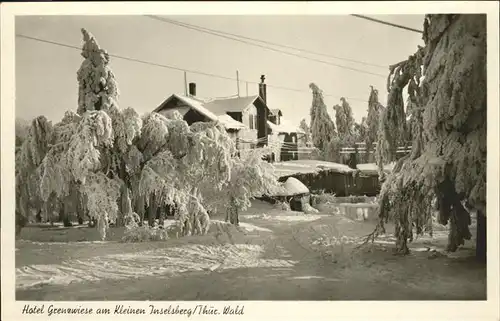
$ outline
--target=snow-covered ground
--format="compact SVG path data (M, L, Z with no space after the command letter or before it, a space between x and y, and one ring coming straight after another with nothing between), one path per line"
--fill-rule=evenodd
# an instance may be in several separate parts
M97 256L84 260L71 259L58 264L27 265L16 269L16 289L23 289L45 284L67 285L74 282L97 281L107 279L126 279L159 275L171 275L193 271L210 271L243 268L260 267L291 267L298 262L288 260L260 258L264 250L260 245L240 244L234 245L230 244L216 245L209 246L200 244L193 244L179 247L168 248L132 253Z
M298 214L282 215L278 215L258 214L254 214L242 215L243 218L249 219L272 220L276 221L291 222L308 222L318 220L329 215L318 215L306 214L299 212L290 212L292 213L296 213Z

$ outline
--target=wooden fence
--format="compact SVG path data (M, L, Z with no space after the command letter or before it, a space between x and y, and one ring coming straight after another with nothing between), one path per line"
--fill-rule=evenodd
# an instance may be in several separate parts
M355 147L345 147L341 149L340 154L371 154L375 152L375 150L377 143L373 143L373 147L372 149L367 151L366 147L366 143L362 142L358 143L354 143ZM402 146L398 147L396 153L401 154L406 154L411 152L412 146L410 145L406 145L408 146Z

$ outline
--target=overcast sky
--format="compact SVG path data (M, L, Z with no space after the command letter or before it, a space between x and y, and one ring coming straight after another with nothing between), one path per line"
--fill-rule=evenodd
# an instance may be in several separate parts
M332 106L338 103L341 96L346 97L358 122L367 112L367 101L370 84L379 89L381 102L386 103L385 77L359 72L275 52L155 20L144 16L48 16L40 17L27 16L16 18L16 33L81 47L82 39L80 28L85 28L96 37L100 45L110 53L150 62L234 78L239 69L241 96L246 95L246 80L258 83L261 74L266 75L266 83L270 86L286 87L301 90L299 92L267 87L268 107L282 109L285 118L296 124L304 117L308 120L312 97L308 85L314 81L324 92L329 113L334 114ZM416 51L418 45L423 45L420 34L348 16L171 16L167 18L199 26L254 38L375 65L387 66L405 59ZM54 121L59 121L66 110L77 110L77 87L76 73L83 59L77 50L17 37L16 42L16 116L27 120L42 114ZM171 94L184 92L184 73L179 71L112 58L110 65L117 78L120 91L119 103L121 107L133 107L141 114L152 110ZM237 94L237 82L188 72L188 81L197 83L197 95L204 97L225 97ZM375 67L322 56L293 52L298 54L371 73L387 75L387 68ZM424 15L373 16L372 17L422 30ZM257 84L248 84L248 95L258 94Z

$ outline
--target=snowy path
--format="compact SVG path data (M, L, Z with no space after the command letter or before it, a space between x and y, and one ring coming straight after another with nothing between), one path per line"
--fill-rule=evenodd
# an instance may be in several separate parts
M394 257L389 250L354 253L352 249L362 236L370 232L374 226L339 217L284 214L279 218L269 214L265 216L254 213L243 215L245 230L253 230L250 234L235 232L230 238L214 240L214 235L207 235L205 241L145 250L143 244L129 253L117 253L118 247L130 247L136 245L111 243L95 245L95 256L85 255L85 259L70 257L55 264L40 264L32 263L17 267L17 300L367 300L482 299L485 294L485 269L457 260L441 257L430 260L428 253L417 251L409 257ZM393 247L393 239L389 235L379 240L379 246ZM37 246L33 251L50 251L50 247ZM66 251L70 251L75 245L68 245Z

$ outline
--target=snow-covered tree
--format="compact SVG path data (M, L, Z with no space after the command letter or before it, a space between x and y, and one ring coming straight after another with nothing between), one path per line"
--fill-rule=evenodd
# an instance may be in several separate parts
M118 94L118 88L115 80L115 76L108 65L110 60L107 52L99 46L94 36L84 29L81 29L84 42L81 55L84 59L77 73L77 78L79 85L78 106L77 113L80 115L87 111L102 110L106 110L115 105Z
M394 150L398 143L407 137L412 137L412 152L398 161L393 172L383 184L380 199L380 221L378 229L383 229L383 222L391 217L396 223L397 251L408 254L407 242L413 239L413 225L419 234L431 227L430 222L433 201L436 200L441 224L450 223L448 250L453 251L471 237L469 229L470 214L463 204L477 212L478 222L477 253L480 258L485 259L486 189L486 17L482 15L426 15L424 23L424 34L425 48L421 48L407 60L392 66L388 84L389 95L387 107L383 114L381 134L387 145L380 161L395 159ZM409 103L405 113L402 97L402 89L407 86L409 95ZM406 121L410 113L414 117L410 125ZM424 78L422 82L422 66Z
M341 138L343 142L348 143L352 141L355 121L353 116L352 109L346 99L343 96L340 100L342 105L336 105L332 108L335 110L335 121L338 134Z
M381 114L385 108L379 101L378 94L378 90L373 88L373 86L370 86L370 93L368 101L368 114L366 120L366 133L364 141L366 145L367 150L372 151L374 145L378 140L378 136L379 126Z
M52 131L52 124L43 116L39 116L32 121L27 131L26 137L16 153L15 179L16 187L16 233L19 233L21 228L27 223L34 210L41 209L42 205L41 193L38 187L40 183L40 173L39 168L43 161L50 147L50 142Z
M228 183L222 191L221 199L224 200L224 206L226 210L226 220L235 225L239 225L239 212L244 210L251 206L250 200L255 197L260 197L264 195L275 195L279 188L278 178L274 172L274 167L269 163L263 160L269 153L268 148L261 148L242 153L240 157L233 158L231 177Z
M109 57L89 32L82 30L84 38L82 57L86 58L78 72L79 94L77 114L68 110L61 122L53 126L42 116L33 121L27 137L16 156L16 196L19 205L16 214L21 228L24 221L30 218L31 199L39 199L46 204L56 204L64 212L69 201L76 203L77 211L95 219L102 239L106 238L109 222L124 223L144 219L144 209L148 211L148 228L153 226L158 208L164 214L162 206L169 205L175 208L182 235L207 233L209 225L208 211L218 208L212 204L211 197L215 194L227 196L222 209L240 210L246 207L250 198L266 193L277 184L277 180L270 169L271 165L261 159L259 151L252 152L245 158L236 157L235 143L220 123L196 123L189 126L176 111L168 118L156 113L150 113L141 117L131 108L120 110L117 102L118 94L116 81L108 65ZM126 236L133 240L133 228L129 228ZM237 225L237 214L229 220Z
M311 82L310 87L311 91L312 89L313 99L310 113L311 117L311 135L313 144L320 152L325 160L335 161L339 157L340 145L339 139L335 129L335 125L327 111L326 106L324 102L322 90L318 86Z
M311 143L312 145L311 129L307 123L305 119L302 119L299 125L299 128L303 130L305 134L300 136L299 141L303 146L309 146Z
M313 83L309 86L312 91L313 97L312 104L310 112L311 120L311 131L312 139L314 146L321 150L323 150L327 143L336 135L335 126L330 116L327 111L326 104L325 106L322 90L318 86Z

